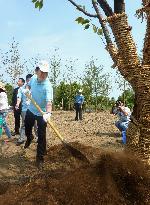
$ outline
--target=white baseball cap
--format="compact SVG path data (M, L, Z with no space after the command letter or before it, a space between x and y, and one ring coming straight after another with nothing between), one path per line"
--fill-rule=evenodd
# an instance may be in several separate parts
M79 93L82 93L82 89L79 89Z
M38 68L39 66L40 71L45 72L49 72L49 63L47 61L43 60L39 62L37 66Z

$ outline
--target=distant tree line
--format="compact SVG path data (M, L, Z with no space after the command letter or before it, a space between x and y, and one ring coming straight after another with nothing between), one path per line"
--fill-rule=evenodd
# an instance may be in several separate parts
M79 68L78 63L78 59L68 59L65 61L65 65L63 65L61 57L59 55L59 49L55 49L53 54L49 53L47 58L50 65L50 69L49 78L52 84L54 96L53 107L54 110L58 109L69 110L74 109L74 98L80 88L83 90L83 94L85 98L84 106L83 107L85 111L96 111L110 109L113 104L115 103L115 99L109 97L110 92L112 87L111 82L111 74L104 72L104 67L98 64L97 60L93 56L83 68ZM1 60L0 67L4 72L0 75L0 80L6 82L6 89L8 94L9 104L11 104L11 100L13 89L16 85L18 78L23 76L25 79L25 75L29 73L34 73L35 65L42 59L39 54L36 57L26 60L22 58L19 48L19 43L13 38L12 42L9 47L8 51L3 52L1 49L0 56ZM122 90L122 95L118 97L127 104L131 109L134 104L134 94L131 88L124 80L119 73L116 73L116 83L118 84L118 88ZM5 74L9 77L4 79Z

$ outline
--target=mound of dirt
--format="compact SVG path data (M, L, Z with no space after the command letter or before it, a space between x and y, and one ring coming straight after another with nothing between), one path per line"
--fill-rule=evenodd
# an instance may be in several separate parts
M105 152L107 153L101 153L97 162L92 164L84 164L84 165L72 170L66 169L60 169L42 172L32 178L27 182L23 183L19 185L10 185L6 184L4 190L2 185L0 185L0 201L2 205L4 204L13 205L22 204L59 205L120 205L148 205L150 202L150 175L148 169L140 160L135 158L130 155L123 152L119 152L115 153Z
M48 153L45 157L44 169L40 172L35 165L35 160L37 143L35 139L26 151L21 144L19 147L15 145L18 138L16 135L12 142L6 143L4 145L3 141L6 137L4 134L0 140L0 205L48 205L133 205L146 205L150 204L150 173L149 168L133 155L130 155L124 152L124 145L115 140L119 138L115 134L117 130L114 125L115 117L108 112L94 113L84 113L83 121L74 121L75 112L68 112L61 111L53 113L52 120L68 144L79 150L86 156L90 163L86 161L73 157L67 149L62 144L51 128L48 127L47 132L47 147ZM13 115L10 114L9 125L13 130Z

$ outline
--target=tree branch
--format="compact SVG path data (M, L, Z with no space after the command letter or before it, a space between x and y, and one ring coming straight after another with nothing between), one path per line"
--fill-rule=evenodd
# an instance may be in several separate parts
M112 44L111 38L110 37L109 32L106 26L106 24L103 20L102 15L101 15L97 5L97 2L94 0L92 0L92 3L95 10L97 14L98 20L99 18L99 22L103 30L104 35L107 43L107 45Z
M95 14L91 14L86 11L72 0L67 0L72 4L76 7L76 8L87 16L97 18L97 15Z
M106 0L97 0L97 1L102 9L103 9L104 12L107 17L112 16L114 14L112 9L109 5Z
M121 58L120 57L117 49L113 43L110 36L109 32L107 28L105 20L104 22L103 19L98 7L97 2L98 1L92 0L92 3L95 10L97 14L99 21L100 24L103 30L103 31L107 45L106 48L110 55L114 63L112 67L115 68L113 67L119 66L120 62L121 62Z

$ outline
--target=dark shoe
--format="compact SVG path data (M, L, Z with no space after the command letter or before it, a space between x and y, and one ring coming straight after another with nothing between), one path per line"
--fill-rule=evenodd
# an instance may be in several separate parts
M78 121L77 117L76 119L75 117L75 121Z
M16 144L16 146L19 146L24 143L24 141L20 141L19 143L19 140Z
M13 136L21 134L18 132L11 132L12 137Z
M36 157L36 165L38 169L42 170L43 169L44 161L43 157Z
M25 142L24 149L28 148L30 145L32 141L31 139L29 140L28 140Z
M30 139L26 139L28 140L25 142L24 150L25 149L29 147L31 143L34 138L33 134L32 136L31 134Z

